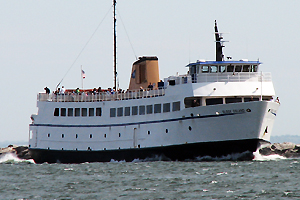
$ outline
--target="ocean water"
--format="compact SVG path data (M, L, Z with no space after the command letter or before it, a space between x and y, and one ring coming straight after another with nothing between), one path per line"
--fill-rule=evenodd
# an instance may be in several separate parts
M211 159L214 161L204 161L200 157L198 160L187 162L174 162L137 160L129 163L123 162L95 163L71 164L36 164L31 160L27 161L18 159L12 154L0 155L0 199L289 199L300 198L300 189L299 185L300 179L300 160L296 159L285 159L279 156L265 156L255 155L255 159L251 161L226 161L215 159Z

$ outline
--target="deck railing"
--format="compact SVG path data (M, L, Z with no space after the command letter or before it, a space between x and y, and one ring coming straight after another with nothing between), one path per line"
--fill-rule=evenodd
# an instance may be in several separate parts
M75 93L59 94L53 94L39 93L37 97L38 102L39 101L43 101L64 102L86 102L113 101L126 100L133 99L150 98L154 97L163 96L165 95L165 90L166 89L163 88L159 89L155 89L151 90L149 89L137 90L133 90L125 92L113 92L115 93L107 92L103 92L94 94L94 93L83 92L79 94Z

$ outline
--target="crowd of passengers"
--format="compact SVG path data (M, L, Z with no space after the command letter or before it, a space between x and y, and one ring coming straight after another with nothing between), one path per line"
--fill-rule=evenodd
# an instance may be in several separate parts
M66 90L63 85L61 88L57 88L57 90L53 91L53 94L56 95L69 95L73 94L82 95L96 95L101 93L111 94L120 94L122 93L133 92L127 89L127 91L120 89L116 90L114 86L114 88L103 89L100 87L92 89L78 89L80 88L72 89L68 89ZM155 86L155 84L151 84L151 81L146 89L145 89L142 87L140 87L139 91L146 91L153 90ZM164 82L161 80L162 81L158 82L158 89L162 89L164 85ZM47 87L44 88L46 94L50 94L50 89Z

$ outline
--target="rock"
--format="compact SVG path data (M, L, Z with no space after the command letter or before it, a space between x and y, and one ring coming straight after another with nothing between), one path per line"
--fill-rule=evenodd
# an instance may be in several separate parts
M14 153L16 154L18 158L23 159L30 159L32 158L29 151L27 146L20 146L12 145L8 145L8 147L2 148L0 148L0 155L3 154L10 153Z
M300 144L296 144L289 142L285 142L283 143L277 143L271 144L262 148L259 150L260 154L265 156L272 155L279 155L288 158L296 158L300 157Z

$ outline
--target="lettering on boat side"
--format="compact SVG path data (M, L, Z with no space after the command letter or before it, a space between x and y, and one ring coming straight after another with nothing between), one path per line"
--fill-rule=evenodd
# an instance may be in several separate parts
M222 110L223 115L224 114L237 113L245 113L246 112L245 109L234 109L230 110Z

